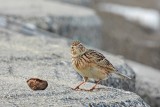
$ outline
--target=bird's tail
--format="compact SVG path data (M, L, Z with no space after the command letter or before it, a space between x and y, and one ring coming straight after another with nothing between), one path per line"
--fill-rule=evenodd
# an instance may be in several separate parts
M118 72L115 72L115 74L117 74L119 76L123 79L131 79L131 78Z

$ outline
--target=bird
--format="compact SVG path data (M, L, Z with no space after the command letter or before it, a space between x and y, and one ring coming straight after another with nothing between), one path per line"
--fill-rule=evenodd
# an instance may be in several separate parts
M93 91L100 82L100 81L105 79L112 73L116 74L122 78L125 79L123 78L131 79L131 78L118 72L112 64L108 61L104 55L99 52L98 51L86 48L80 41L79 41L76 40L71 43L71 53L72 65L75 70L82 76L84 81L82 81L79 85L74 88L71 89L75 90L79 90L81 85L82 85L87 82L90 78L94 79L96 84L94 86L87 90L88 91Z

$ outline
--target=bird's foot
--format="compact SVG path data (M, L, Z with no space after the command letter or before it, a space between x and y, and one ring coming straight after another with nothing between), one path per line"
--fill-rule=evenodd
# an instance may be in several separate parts
M82 91L86 91L91 92L96 88L93 88L89 89L79 89Z
M88 89L84 89L77 87L73 88L70 89L77 91L90 91L90 92L94 90L95 88Z
M90 89L87 91L92 91L96 88L94 87Z
M70 88L73 90L77 90L77 91L82 89L78 88L80 87L78 86L74 88Z

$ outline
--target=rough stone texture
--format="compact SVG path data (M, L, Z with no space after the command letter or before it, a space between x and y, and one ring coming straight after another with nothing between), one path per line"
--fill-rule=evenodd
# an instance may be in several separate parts
M80 76L75 72L71 66L70 59L68 43L67 39L59 38L55 38L53 39L45 37L25 36L15 32L9 31L5 29L0 29L1 34L0 37L0 70L0 106L10 107L13 106L36 106L40 107L49 106L89 106L98 107L100 106L115 107L115 106L120 107L121 106L126 107L130 106L135 107L149 107L140 97L133 93L113 88L108 88L99 85L99 88L92 92L79 91L75 91L71 90L71 87L75 87L73 85L81 80ZM48 84L48 88L43 91L38 91L34 92L28 87L26 81L31 77L35 77L42 79L47 80ZM117 58L111 58L114 56L107 55L109 59L113 59L112 63L118 66L117 64L120 64L121 60ZM88 88L91 87L92 83L87 83L84 87Z
M100 107L104 106L111 107L138 107L149 107L140 97L133 93L120 90L112 88L104 88L100 90L102 91L97 90L93 92L77 91L72 91L70 87L66 84L58 83L52 81L48 81L50 82L50 87L49 87L44 91L30 91L26 85L21 83L24 81L22 78L15 78L10 76L8 77L4 77L4 76L0 78L2 82L0 83L3 89L3 94L0 95L1 99L0 106L10 107L13 106L25 106L30 107L28 106L37 107L52 106L50 107L57 106L65 106L80 107L84 107L88 106L93 107ZM6 87L8 85L11 87Z
M59 35L74 39L78 39L85 43L96 47L100 47L101 41L101 32L100 30L101 26L101 22L99 18L93 10L88 8L84 7L77 6L61 2L48 0L11 0L13 1L7 0L0 0L0 14L8 19L11 18L16 21L23 23L30 23L34 24L39 28L55 33L59 34Z
M65 2L68 3L78 5L85 6L89 6L91 4L92 0L56 0L57 1ZM52 0L54 1L56 1L54 0Z
M151 104L151 107L160 107L160 80L159 75L160 77L160 71L156 69L146 66L142 64L131 61L127 61L128 64L132 67L136 74L136 93L142 97L150 106Z

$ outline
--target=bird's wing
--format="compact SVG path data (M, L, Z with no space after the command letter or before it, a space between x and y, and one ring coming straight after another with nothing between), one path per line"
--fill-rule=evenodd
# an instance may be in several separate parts
M112 64L106 59L104 55L94 50L88 50L86 53L87 56L89 57L90 61L94 63L101 68L105 69L108 73L109 70L109 72L113 72L116 71L116 70Z

